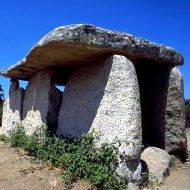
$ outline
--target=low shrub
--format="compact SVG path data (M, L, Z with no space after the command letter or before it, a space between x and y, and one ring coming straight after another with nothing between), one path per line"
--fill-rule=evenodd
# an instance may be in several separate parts
M60 138L55 136L51 136L46 132L46 128L44 125L30 136L27 136L25 130L23 126L19 126L10 132L10 142L11 146L21 148L27 151L31 155L35 156L40 159L51 162L54 166L62 168L64 172L62 174L65 183L69 184L77 180L81 179L85 179L89 180L92 184L97 186L98 189L112 190L119 190L126 189L127 183L128 183L127 179L117 175L115 172L117 165L117 156L115 152L114 144L104 144L99 147L95 146L95 141L98 137L98 135L94 133L90 133L74 139L68 138Z

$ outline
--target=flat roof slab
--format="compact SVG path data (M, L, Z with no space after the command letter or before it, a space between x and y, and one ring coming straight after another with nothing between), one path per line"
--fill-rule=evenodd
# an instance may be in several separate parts
M164 64L174 66L183 64L184 60L183 56L178 52L174 49L163 45L157 44L142 38L136 37L127 33L124 33L107 30L90 24L77 24L75 25L71 25L63 26L56 28L46 35L36 44L32 48L26 56L26 57L14 65L0 71L0 74L6 77L11 78L15 78L25 80L29 80L35 73L47 68L53 67L66 69L67 68L75 68L90 64L96 63L105 58L111 55L117 54L126 56L127 58L131 60L135 63L143 60L143 63L150 62L153 64Z

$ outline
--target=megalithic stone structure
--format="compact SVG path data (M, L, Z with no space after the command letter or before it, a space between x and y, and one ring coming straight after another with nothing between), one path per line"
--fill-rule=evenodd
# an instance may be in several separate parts
M118 151L119 161L117 172L121 175L126 176L132 181L139 181L140 177L141 167L140 162L141 146L155 146L166 150L171 153L178 151L185 153L187 149L186 140L186 135L184 129L184 101L181 75L176 73L176 65L183 65L183 56L172 48L151 42L142 38L138 38L126 33L115 32L91 25L87 24L78 24L58 27L43 37L31 50L26 57L15 65L1 71L0 75L17 80L24 80L29 81L26 90L24 99L17 97L16 93L10 93L9 98L14 99L15 105L19 102L19 106L15 110L10 106L10 102L5 103L3 122L3 128L6 132L14 126L7 127L6 121L10 114L16 113L17 117L12 122L22 121L29 135L35 130L37 126L43 123L47 124L51 133L56 133L60 135L76 137L93 130L99 131L101 135L100 140L97 145L105 142L111 143L116 139L121 140L121 145ZM55 87L64 86L64 92L62 92ZM178 125L175 123L178 119Z

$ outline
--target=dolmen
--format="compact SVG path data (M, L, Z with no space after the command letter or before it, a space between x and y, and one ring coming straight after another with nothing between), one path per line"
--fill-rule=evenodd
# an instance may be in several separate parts
M36 128L44 123L47 124L50 133L68 137L77 137L92 131L100 133L100 138L97 144L108 143L112 143L118 140L122 143L118 151L119 159L119 165L117 169L118 174L128 177L133 182L139 181L141 177L141 167L140 158L142 150L142 146L146 147L151 146L157 147L167 151L168 153L185 157L187 156L187 143L185 129L185 111L183 77L177 66L183 64L184 60L183 56L174 49L166 46L157 44L141 38L135 37L127 33L116 32L108 30L88 24L78 24L58 27L46 35L36 44L32 48L25 58L20 61L16 64L5 69L0 72L2 76L10 78L10 84L9 95L4 104L2 125L3 133L8 134L10 130L20 123L25 127L28 134L32 134ZM29 81L25 90L19 86L19 80ZM63 86L65 90L60 90L59 86Z

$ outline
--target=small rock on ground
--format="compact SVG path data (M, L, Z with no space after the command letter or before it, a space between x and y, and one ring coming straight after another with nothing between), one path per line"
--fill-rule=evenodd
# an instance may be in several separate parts
M161 183L163 182L165 176L169 175L169 168L171 160L171 156L165 151L161 149L154 147L147 147L143 152L141 156L142 161L146 164L145 165L147 164L147 172L149 175L150 180L154 182Z

